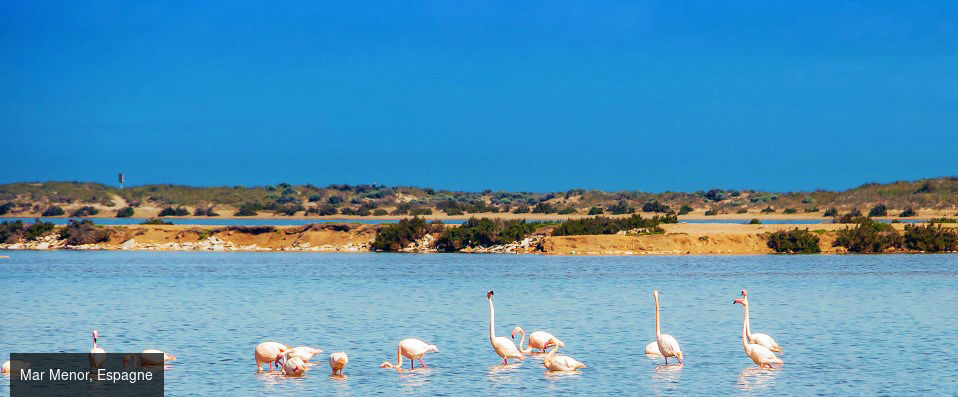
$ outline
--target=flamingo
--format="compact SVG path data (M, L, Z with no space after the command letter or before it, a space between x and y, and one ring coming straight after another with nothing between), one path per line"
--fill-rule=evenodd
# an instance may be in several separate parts
M422 360L422 356L429 352L438 352L437 346L435 346L414 338L410 338L400 341L397 350L397 364L394 365L388 362L383 362L380 366L380 368L393 368L397 369L401 368L402 362L402 358L405 357L409 359L411 367L409 368L414 368L414 360L418 359L424 368L428 367Z
M552 349L543 360L543 365L550 371L574 371L580 368L586 368L586 365L568 356L556 356L556 353L559 347L558 340L554 338L552 340L553 351Z
M257 369L257 373L262 372L262 364L267 363L269 364L270 371L273 371L274 362L278 367L279 363L279 359L286 351L291 350L286 345L276 342L263 342L256 346L254 353L254 357L256 361Z
M105 362L106 356L106 352L103 348L98 346L97 342L98 336L98 330L93 330L92 333L93 342L93 346L89 352L88 360L91 368L102 368Z
M521 352L526 353L532 353L532 349L536 348L543 352L552 344L551 340L555 339L560 347L566 347L564 343L550 333L543 331L535 331L529 334L529 341L527 348L523 349L522 346L526 336L524 330L520 327L516 326L512 332L513 339L517 333L521 333L522 337L518 346Z
M653 296L655 303L655 309L656 341L659 352L664 357L666 365L668 357L675 356L681 366L683 364L682 360L683 356L678 342L671 334L665 334L660 332L660 323L658 291L654 289Z
M315 348L304 346L299 346L291 349L287 352L290 357L297 357L301 359L304 363L308 363L316 354L324 353L322 349Z
M287 351L284 355L284 358L282 366L282 370L285 375L290 376L300 376L306 371L306 367L305 363L301 358L297 357L291 357Z
M743 305L744 309L744 316L742 332L742 344L747 356L760 367L766 367L771 368L773 364L782 364L783 362L780 358L776 357L772 351L761 345L749 342L747 338L749 323L749 316L747 299L736 299L733 304L739 303Z
M348 362L348 358L346 352L335 352L329 355L328 362L330 367L332 371L331 375L336 376L343 376L342 371Z
M775 342L773 338L766 334L762 333L751 333L750 324L749 320L749 325L747 329L747 337L750 343L758 344L774 352L782 353L782 348ZM743 299L747 301L747 293L744 289L740 291Z
M11 363L9 360L4 362L0 368L0 373L5 374L9 374L11 370L10 367L11 367Z
M498 355L503 358L503 365L509 364L507 363L508 358L517 358L522 361L523 356L513 341L505 337L496 337L494 330L495 325L494 314L494 306L492 302L493 291L487 291L487 299L489 303L490 311L490 320L489 337L493 348Z
M141 352L140 357L140 361L141 365L146 366L151 366L162 365L168 361L175 361L176 357L172 355L159 350L153 349L146 349ZM157 359L162 357L161 361Z
M645 346L645 351L643 352L647 355L658 356L662 356L661 352L659 350L657 341L652 341Z
M32 365L30 363L19 360L9 360L4 362L0 368L0 374L10 374L12 370L11 367L13 365L17 365L17 368L26 369Z

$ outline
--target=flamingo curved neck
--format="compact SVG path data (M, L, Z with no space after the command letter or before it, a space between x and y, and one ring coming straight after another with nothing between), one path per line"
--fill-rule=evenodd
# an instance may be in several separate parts
M657 296L654 296L655 304L655 333L657 337L661 334L660 332L659 301Z
M494 318L494 305L493 305L491 297L488 300L490 308L490 325L489 334L490 342L494 342L495 336L494 329L495 325Z
M519 346L518 346L520 351L523 351L523 347L522 347L524 340L525 342L526 335L523 329L520 328L518 332L522 335L520 341ZM531 351L531 346L530 349Z
M745 308L745 321L744 319L745 327L745 332L747 340L750 341L752 340L752 336L750 328L750 318L749 320L750 315L749 314L748 303L747 299L743 299L743 305Z
M744 315L742 331L742 344L747 354L748 352L748 342L747 338L749 321L748 320L748 306L747 302L743 302L744 310Z

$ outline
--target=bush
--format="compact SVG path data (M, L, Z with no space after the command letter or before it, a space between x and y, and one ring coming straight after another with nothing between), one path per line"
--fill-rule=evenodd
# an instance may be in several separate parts
M604 210L600 207L594 206L590 208L588 212L588 215L596 215L603 214Z
M193 214L195 216L210 216L208 217L218 216L219 214L215 212L213 207L211 206L209 207L196 207Z
M705 193L704 197L709 200L715 201L716 202L724 200L727 196L722 190L718 189L712 189Z
M811 233L806 229L796 229L786 231L778 231L770 234L766 245L777 253L800 254L813 254L821 252L819 244L820 238L816 235Z
M768 206L760 211L762 213L774 213L775 211L772 207Z
M444 210L444 211L447 215L452 216L464 215L463 211L457 208L449 208Z
M819 208L815 207L807 207L809 208L805 208L804 211L806 213L815 213L819 211Z
M426 207L420 207L418 208L410 209L409 214L414 216L425 215L432 215L434 211L430 208Z
M217 233L227 231L232 231L247 234L259 235L261 234L277 232L279 230L273 226L228 226L221 228L213 229L212 232Z
M823 216L826 217L833 217L838 215L838 211L837 208L833 207L831 207L824 212Z
M165 221L159 218L154 217L150 217L152 218L147 219L140 223L142 225L172 225L173 223L174 222Z
M109 232L98 227L90 219L84 219L81 221L71 219L68 225L61 229L59 233L60 240L65 240L66 245L75 245L92 244L109 241Z
M61 216L65 214L65 211L59 206L49 206L41 215L41 216L48 217L57 216Z
M33 224L25 224L20 220L12 222L5 221L0 224L0 243L18 243L21 239L29 241L35 240L47 233L53 230L55 226L52 222L43 222L36 218Z
M186 208L180 207L175 208L171 207L166 207L157 215L161 217L166 216L188 216L189 212Z
M735 212L738 214L743 214L748 213L748 210L746 208L742 208L738 210Z
M305 211L305 207L300 204L291 204L279 208L273 213L282 214L288 216L292 216L301 211Z
M880 253L895 248L900 248L903 244L901 235L889 224L874 221L868 218L857 217L858 225L853 229L846 228L839 231L834 246L841 246L847 248L849 252L860 253Z
M134 215L134 208L132 207L125 207L116 211L116 217L130 217Z
M257 203L248 202L242 204L239 208L234 214L234 216L254 216L258 215L258 210L262 210L262 206Z
M324 204L318 208L318 214L321 216L325 216L334 215L338 213L338 211L336 207L330 204Z
M670 206L661 204L657 201L653 200L643 204L642 208L642 212L666 213L670 210Z
M500 219L493 220L488 218L471 218L460 226L444 230L443 234L437 241L437 249L449 252L458 251L466 247L485 247L510 243L521 240L536 230L543 223L537 222L528 223L524 220L516 220L504 221Z
M321 200L322 198L323 197L318 194L312 194L314 195L310 195L308 199L309 202L316 202Z
M11 202L7 202L1 205L0 206L0 216L7 214L14 206L15 205Z
M907 208L907 209L900 213L898 217L913 217L917 215L917 212L915 211L911 208Z
M414 242L425 237L426 234L442 232L444 228L442 222L436 221L428 225L424 219L417 216L412 218L402 219L399 223L386 225L377 231L376 237L371 246L372 250L391 251L399 251Z
M933 218L929 220L929 223L958 223L955 219L951 218L939 217L941 218Z
M793 208L786 208L783 212L783 214L794 214L798 212L797 209Z
M512 213L517 214L527 213L530 212L530 208L526 205L519 205L514 209L513 209Z
M558 211L556 207L549 203L543 202L539 202L532 210L533 213L541 213L546 214L555 213Z
M869 211L868 217L879 217L886 216L887 214L887 207L883 204L879 204L875 206Z
M678 215L684 215L689 213L693 211L694 209L691 207L687 205L682 205L679 210L678 213Z
M655 229L660 223L677 223L677 219L676 215L654 216L651 218L644 218L640 215L633 215L627 218L610 218L602 216L598 216L593 218L587 218L568 220L560 223L553 229L552 236L588 235L614 234L620 231L636 229Z
M635 213L635 207L629 207L625 199L619 201L613 205L608 207L608 210L614 215L624 214L629 213Z
M70 216L73 217L82 217L95 215L99 213L99 211L97 208L90 206L83 206L73 211Z
M372 214L375 216L383 216L388 215L388 212L386 210L382 209L375 209Z
M569 206L571 207L566 207L558 211L558 214L567 215L572 214L576 214L577 210L573 207Z
M710 210L705 211L704 215L707 216L714 216L718 214L718 211L713 209L708 209Z
M761 224L760 220L755 218L754 218L750 220L748 224L752 224L753 225L757 224Z
M344 201L343 197L339 196L331 196L327 198L327 203L336 206L342 204Z
M926 225L905 225L904 239L905 247L912 250L917 250L925 252L941 252L954 251L958 250L958 232L950 228L944 228L940 225L930 223Z

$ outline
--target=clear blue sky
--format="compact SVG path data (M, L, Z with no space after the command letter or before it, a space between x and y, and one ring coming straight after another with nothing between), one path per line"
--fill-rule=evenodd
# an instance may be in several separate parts
M771 1L637 2L459 2L139 2L1 2L0 13L0 182L62 180L114 182L116 171L125 171L129 184L256 185L279 183L378 183L474 190L491 189L549 191L578 187L653 191L751 187L770 190L841 189L865 183L958 174L958 5L946 1L778 2Z

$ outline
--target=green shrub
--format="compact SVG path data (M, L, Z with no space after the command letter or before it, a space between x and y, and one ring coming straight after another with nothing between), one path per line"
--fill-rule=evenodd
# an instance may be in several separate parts
M116 217L130 217L134 215L134 208L132 207L125 207L116 211Z
M760 211L762 213L774 213L775 211L772 207L768 206Z
M344 202L344 198L340 196L331 196L327 198L327 203L332 205L337 206L343 203Z
M372 214L375 216L383 216L388 215L388 212L386 210L382 209L375 209Z
M316 202L322 200L322 196L318 194L313 194L309 196L308 201L311 202Z
M455 208L449 208L444 210L444 211L447 215L452 216L464 215L464 213L461 209Z
M819 211L819 208L815 207L807 207L809 208L805 208L804 211L806 213L815 213Z
M558 214L567 215L571 214L575 214L577 211L575 208L570 206L571 207L566 207L558 211Z
M935 218L929 219L929 223L958 223L955 219L951 218L939 217L941 218Z
M794 214L798 212L797 209L793 208L786 208L783 212L783 214Z
M415 208L409 211L409 214L414 216L427 215L432 215L434 211L430 208L426 207L418 207L420 208Z
M65 212L62 207L58 206L50 206L40 215L46 217L61 216L65 214Z
M180 207L175 208L173 207L166 207L157 215L161 217L166 216L188 216L189 212L186 208Z
M704 197L709 200L717 202L726 199L726 194L720 189L712 189L705 193Z
M211 206L209 207L195 207L193 215L196 216L210 216L208 217L218 216L219 214L215 212L213 207Z
M624 214L631 213L635 213L635 208L629 206L625 199L619 201L615 204L606 208L614 215Z
M232 231L241 233L248 234L258 235L268 233L273 233L278 231L277 227L271 226L225 226L227 227L217 228L212 230L213 233L217 233L227 231Z
M408 246L412 243L423 238L426 234L442 232L444 228L442 222L436 221L431 224L427 224L425 220L417 216L417 217L402 219L399 223L386 225L380 228L377 232L376 237L371 246L372 250L391 251L398 251Z
M736 211L737 214L743 214L748 213L748 210L745 208L741 208Z
M555 213L558 211L556 207L549 203L543 202L539 202L532 210L533 213L541 213L546 214Z
M278 214L282 214L288 216L292 216L301 211L305 211L305 207L300 204L290 204L284 206L277 209L274 213Z
M808 204L814 202L814 199L810 197L806 196L804 196L801 202L804 204Z
M757 224L761 224L760 220L755 218L754 218L750 220L748 224L752 224L753 225Z
M258 215L258 211L262 209L262 207L259 203L248 202L240 205L239 209L234 214L234 216L254 216Z
M54 229L54 224L50 222L43 222L36 218L33 224L26 224L20 220L12 222L5 221L0 224L0 243L16 243L22 240L33 241Z
M706 211L705 211L704 215L707 216L714 216L718 214L718 211L714 209L710 209Z
M902 236L889 224L874 221L868 218L861 217L857 217L857 225L854 229L846 228L838 231L837 238L833 246L845 247L849 252L860 253L880 253L895 248L899 248L903 246Z
M926 225L905 225L904 240L905 248L913 250L917 250L925 252L941 252L954 251L958 250L958 232L951 228L944 228L940 225L930 223Z
M875 206L869 211L868 217L879 217L886 216L887 214L887 207L883 204L879 204Z
M767 246L779 253L798 254L813 254L821 252L819 244L820 238L816 235L811 233L806 229L796 229L798 228L786 231L778 231L770 234L767 242Z
M80 221L70 219L69 224L59 231L59 236L61 240L65 240L66 245L75 245L92 244L109 241L109 232L96 226L90 219L84 219Z
M677 223L677 219L676 215L654 216L651 218L644 218L640 215L633 215L627 218L612 218L601 216L590 218L574 219L565 221L558 224L553 230L552 235L556 236L587 235L614 234L620 231L636 229L652 229L657 228L660 223Z
M907 208L907 209L900 213L898 217L913 217L917 215L917 212L915 211L911 208Z
M528 223L523 220L514 220L504 221L500 219L493 220L488 218L471 218L459 226L447 229L437 241L436 249L449 252L458 251L466 247L486 247L494 245L506 244L521 240L536 230L542 223L536 222Z
M0 216L7 214L14 206L15 205L11 202L7 202L1 205L0 206Z
M172 225L173 223L174 222L165 221L159 218L153 217L147 219L140 223L142 225Z
M679 210L678 213L678 215L684 215L690 213L694 210L693 208L687 205L682 205Z
M325 205L321 205L318 209L318 214L321 216L327 216L334 215L338 213L338 211L336 207L330 204L323 204Z
M642 208L642 212L666 213L670 210L670 206L661 204L657 201L653 200L643 204Z
M73 217L83 217L95 215L99 213L99 211L97 208L90 206L83 206L73 211L70 216Z
M588 215L598 215L603 214L604 211L603 208L595 206L594 206L590 208L588 212Z
M833 207L831 207L824 212L823 216L826 217L834 217L838 215L838 211L837 208Z
M526 205L519 205L514 209L513 209L512 213L517 214L521 214L530 212L530 208Z

